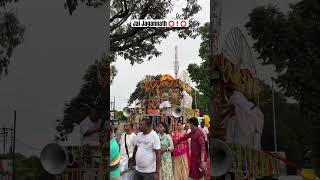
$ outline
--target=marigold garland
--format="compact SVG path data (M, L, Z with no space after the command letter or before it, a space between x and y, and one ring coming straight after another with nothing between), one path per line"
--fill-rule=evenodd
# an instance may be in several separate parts
M234 144L228 144L235 156L235 164L237 165L234 170L236 175L239 179L243 179L250 178L248 179L264 176L278 175L280 171L279 164L279 160L275 159L274 159L269 155L265 153L262 151Z

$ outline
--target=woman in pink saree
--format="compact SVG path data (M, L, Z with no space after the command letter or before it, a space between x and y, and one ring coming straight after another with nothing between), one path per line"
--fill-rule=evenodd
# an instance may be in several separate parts
M174 171L173 169L174 175L174 179L177 180L184 180L188 179L189 175L189 150L188 141L184 141L179 144L180 145L174 146L173 153L173 163ZM182 122L179 121L177 124L177 130L172 133L173 143L175 143L176 142L186 134L186 131L184 130Z

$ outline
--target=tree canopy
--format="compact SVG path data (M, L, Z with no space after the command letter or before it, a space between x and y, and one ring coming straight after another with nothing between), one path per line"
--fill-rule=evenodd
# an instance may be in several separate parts
M15 48L23 42L24 38L25 27L21 24L16 15L14 12L5 10L4 12L0 13L0 20L1 18L0 25L0 79L4 71L5 75L9 74L8 73L8 68L14 49ZM0 7L1 5L5 2L0 2Z
M202 60L201 64L200 65L194 64L189 64L188 69L187 69L189 74L192 81L196 83L196 86L199 91L205 95L203 96L209 97L210 93L209 88L210 90L210 76L209 78L210 70L210 63L208 57L209 59L209 23L207 23L201 27L199 31L201 35L202 43L201 41L199 52L199 56Z
M97 109L97 114L103 117L105 116L105 108L107 102L102 96L101 88L98 81L98 70L99 64L104 60L96 61L94 64L89 66L89 67L83 78L84 83L81 87L79 92L77 96L71 99L71 101L66 103L65 106L64 115L63 119L59 125L58 123L57 130L59 132L65 130L68 132L72 132L74 123L79 124L88 114L91 107ZM111 74L111 78L116 75L116 71L111 71L110 76Z
M26 180L30 179L37 180L41 180L45 179L50 180L54 180L56 176L48 174L43 168L42 166L39 158L35 156L32 156L28 158L21 154L15 154L16 164L16 179L19 180Z
M168 0L134 0L130 1L126 0L115 0L111 1L110 36L110 51L125 58L123 59L130 60L130 64L141 63L146 59L150 60L153 57L161 54L156 47L157 44L160 44L161 40L167 38L170 32L174 31L178 32L180 38L185 38L189 37L194 38L197 36L197 29L200 23L192 17L199 12L201 8L197 3L197 1L187 1L187 5L175 15L177 19L189 19L189 27L185 28L155 28L151 27L145 28L137 28L131 27L129 20L132 19L163 19L167 18L168 14L172 12L174 5L174 1Z
M94 8L98 8L104 5L106 5L106 3L110 3L110 0L66 0L65 4L64 5L65 9L68 9L70 15L74 14L73 13L77 8L79 4L79 1L81 4L85 4L87 7Z
M255 41L253 47L258 53L264 64L273 64L280 75L276 78L276 82L280 87L286 96L295 98L299 102L302 112L311 120L319 124L317 119L320 114L320 74L318 70L320 67L320 48L319 44L320 40L319 34L320 30L319 15L320 17L320 2L316 0L303 0L295 4L290 5L290 11L286 14L280 11L278 7L274 6L265 6L255 8L249 15L249 22L245 25L250 34Z
M170 32L174 31L178 33L180 38L185 38L189 37L194 38L198 35L197 30L199 23L194 17L201 9L200 5L196 2L198 0L188 1L185 7L181 9L176 13L174 18L181 19L185 19L189 20L189 27L185 28L155 28L151 27L145 28L132 28L130 21L132 19L165 19L172 12L175 2L171 0L113 0L109 1L105 0L79 0L83 3L90 7L98 7L110 4L110 48L111 54L115 55L114 58L120 56L127 60L129 60L131 64L137 63L141 63L146 59L150 60L153 56L158 56L162 53L156 48L156 44L160 44L161 40L167 38ZM67 0L65 6L69 11L71 16L78 5L78 0Z
M8 3L14 3L20 1L18 0L0 0L0 8L5 8Z

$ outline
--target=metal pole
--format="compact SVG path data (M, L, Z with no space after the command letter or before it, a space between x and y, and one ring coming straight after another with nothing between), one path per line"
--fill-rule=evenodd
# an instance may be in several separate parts
M12 159L14 155L13 152L13 128L11 124L11 133L10 138L11 136L11 140L10 151L11 157Z
M277 144L276 129L276 122L275 118L276 120L275 111L275 98L274 93L273 78L272 81L272 93L273 109L273 121L274 137L274 149L276 153L277 151Z
M16 110L14 110L14 130L13 128L14 133L12 134L14 134L13 141L13 156L12 161L13 159L12 167L13 165L12 170L13 168L12 173L12 180L15 180L15 146L16 142L15 144L16 136Z
M3 153L5 156L5 137L6 139L5 132L5 127L2 128L3 142Z
M4 155L6 155L6 142L7 138L6 140L7 136L7 128L4 128L4 132L3 130L4 134L4 140L3 138L4 142Z
M197 92L195 90L195 106L197 110L197 98L196 100L197 95L196 97Z
M2 134L1 132L3 139L3 154L5 154L5 151L4 148L5 150L4 145L4 141L5 143L4 138L5 138L4 127L2 129Z
M214 105L213 90L214 84L212 79L214 78L212 77L214 72L213 66L214 54L215 54L214 49L214 27L215 13L214 15L215 10L214 5L215 1L211 0L210 3L210 29L209 27L210 35L210 52L209 56L210 62L210 99L210 111L211 124L216 120L213 118L214 112Z

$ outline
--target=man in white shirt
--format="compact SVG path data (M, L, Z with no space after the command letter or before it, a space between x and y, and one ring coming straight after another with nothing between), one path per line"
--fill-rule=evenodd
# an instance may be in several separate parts
M208 143L208 139L209 131L207 127L205 127L205 122L202 120L199 128L201 129L205 136L205 139L206 149L208 153L208 147L209 149Z
M135 158L136 166L136 168L134 174L134 180L159 180L160 166L160 151L161 147L160 143L160 139L156 132L152 129L152 120L150 119L144 118L140 123L140 128L141 132L138 133L136 137L136 141L135 145L134 153L133 157Z
M80 134L82 146L83 145L99 146L100 145L99 138L99 133L101 130L99 127L99 121L97 117L97 113L95 109L91 109L88 116L80 123Z
M129 158L131 162L133 156L133 152L135 147L136 134L133 131L133 123L130 121L129 121L124 125L124 129L125 133L122 134L120 140L120 162L121 170L122 172L126 171L130 168L132 168L133 167L129 167ZM131 171L128 172L121 176L121 180L132 180L133 176Z
M233 87L229 85L230 86L226 88L227 92L227 97L229 102L226 106L227 108L225 114L226 115L225 124L227 132L227 137L228 141L237 144L250 147L260 149L260 141L262 133L263 127L263 123L264 119L263 114L255 105L255 104L249 101L244 95L244 94L237 90Z
M191 128L189 123L186 123L185 126L186 133L189 134L191 132ZM189 154L191 154L191 139L188 139L189 150Z
M189 134L191 131L190 124L189 123L185 123L184 126L185 131Z

